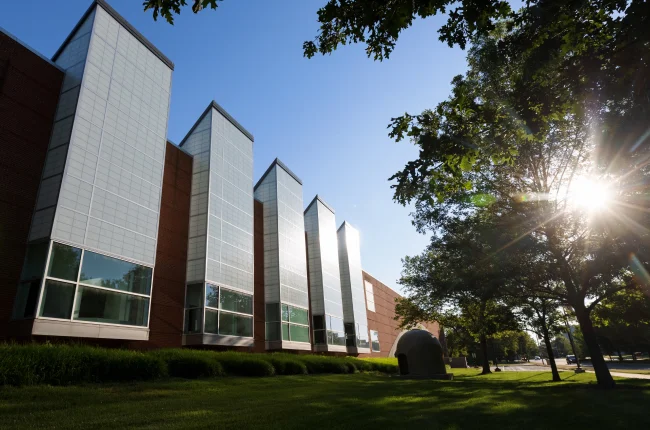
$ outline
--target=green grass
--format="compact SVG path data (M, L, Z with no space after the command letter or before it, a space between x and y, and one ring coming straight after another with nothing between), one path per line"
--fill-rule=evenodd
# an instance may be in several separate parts
M607 391L596 388L593 374L576 375L571 372L561 372L563 383L550 383L550 372L505 372L483 376L475 369L454 369L455 381L407 380L380 374L279 376L272 378L252 378L230 377L194 380L170 379L149 382L59 387L44 386L0 387L0 425L3 429L24 428L125 428L129 427L158 428L268 428L294 429L315 428L364 428L527 429L602 428L613 429L650 428L647 406L650 401L650 383L644 381L620 380L617 390Z

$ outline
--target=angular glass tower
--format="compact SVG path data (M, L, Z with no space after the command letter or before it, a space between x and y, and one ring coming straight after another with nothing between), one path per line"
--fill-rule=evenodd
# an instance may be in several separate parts
M370 347L363 279L360 255L360 243L358 231L348 223L344 222L337 231L338 241L338 250L343 310L347 352L353 354L370 353Z
M311 306L314 350L320 352L346 352L346 343L343 316L343 311L335 215L334 210L317 195L308 206L304 213L304 221L306 236L310 299Z
M28 251L14 308L14 319L35 318L31 334L147 340L150 301L157 240L171 83L173 64L105 2L96 0L54 56L53 61L65 71L65 75L29 235Z
M263 204L264 280L265 308L265 346L267 350L288 349L311 350L309 327L309 300L307 275L302 190L302 181L277 158L267 170L255 186L255 198Z
M185 322L183 344L198 345L249 346L253 345L253 168L253 136L215 102L211 103L179 146L193 156L193 170L186 280Z

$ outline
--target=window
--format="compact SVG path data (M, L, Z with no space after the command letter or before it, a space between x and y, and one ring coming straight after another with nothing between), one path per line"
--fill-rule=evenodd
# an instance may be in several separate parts
M220 309L241 313L253 315L253 299L251 295L242 294L222 288L221 290L220 305Z
M45 286L39 315L44 317L64 319L70 320L76 285L74 284L51 280L47 280Z
M379 341L378 332L373 330L370 330L370 335L372 350L374 352L380 352L380 346Z
M148 317L152 276L152 268L136 264L55 242L51 242L49 258L40 299L39 317L147 327ZM22 285L17 297L24 315L29 314L39 299L40 280L33 280ZM27 264L24 272L35 272L38 262ZM38 261L42 257L41 252L27 251L38 256ZM190 315L186 315L186 321L189 325Z
M185 333L206 333L232 336L253 337L253 296L240 293L212 284L189 284L186 291L186 302ZM204 327L201 326L201 316L205 310L205 316ZM205 300L201 297L205 288Z
M202 329L202 308L195 308L191 309L186 309L185 314L185 333L200 333Z
M223 335L227 335L247 337L253 337L253 324L252 317L248 317L227 312L220 312L219 317L219 334Z
M203 286L202 282L197 284L190 284L186 286L185 313L185 318L184 333L201 333L203 328L202 326L203 318L203 309L202 305L203 299Z
M81 257L81 249L76 248L60 244L56 242L52 244L52 248L47 275L48 276L64 280L68 280L76 283L78 274Z
M368 329L367 327L359 324L357 324L357 347L362 348L370 348L370 344L369 340Z
M356 345L356 338L355 329L354 331L355 324L351 323L345 323L344 325L346 337L346 346L351 347L355 347Z
M367 309L370 311L375 312L376 312L375 305L373 286L370 282L364 280Z
M96 289L91 287L79 286L78 291L77 300L75 304L74 317L75 320L139 326L146 326L148 321L149 299L139 296Z
M21 282L18 287L14 303L13 319L33 318L35 314L40 292L41 283L41 279L36 280Z
M219 317L218 312L212 311L206 309L205 314L205 333L218 334L219 332Z
M310 342L309 335L309 319L308 310L306 309L296 307L285 304L281 304L282 332L282 339L287 341L298 342Z
M206 292L205 307L219 308L219 287L210 284L206 284Z
M92 252L86 251L84 255L80 279L80 283L123 291L147 295L150 294L152 278L152 268L113 258Z

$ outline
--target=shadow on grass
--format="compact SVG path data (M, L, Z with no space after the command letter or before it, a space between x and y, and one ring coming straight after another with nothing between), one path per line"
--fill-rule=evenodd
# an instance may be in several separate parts
M593 376L569 375L560 383L548 382L549 373L531 375L519 373L500 379L494 375L463 375L452 381L405 380L377 375L334 375L263 378L226 378L214 380L188 381L175 380L147 383L100 386L70 387L33 387L0 389L0 415L4 428L60 427L95 428L121 428L135 426L177 428L191 427L248 428L441 428L517 429L606 428L648 428L650 424L647 408L650 397L650 384L639 381L625 381L614 391L594 390Z

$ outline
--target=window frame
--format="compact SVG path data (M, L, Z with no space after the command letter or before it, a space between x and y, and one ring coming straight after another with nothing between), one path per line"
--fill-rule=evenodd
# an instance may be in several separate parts
M114 259L131 263L151 268L152 272L151 276L150 295L130 292L98 286L80 282L81 273L86 249L77 245L68 242L57 240L50 240L48 250L47 258L45 263L43 276L41 280L40 287L39 296L35 313L34 319L53 321L68 321L75 324L79 324L102 325L122 328L127 327L137 329L149 329L151 309L151 300L152 296L155 267L129 260L122 259L96 250L87 250L90 252ZM137 296L145 298L149 301L147 312L147 324L142 326L93 321L87 321L74 319L74 309L76 305L80 286L87 288L92 288L121 294ZM51 280L70 284L74 284L75 288L72 304L71 314L69 319L65 319L42 316L40 315L46 280ZM49 267L54 243L65 246L81 249L80 262L76 280L74 281L48 276Z
M366 309L371 312L376 313L376 306L374 292L374 288L373 284L369 281L364 279L364 289L366 305ZM372 303L372 309L371 305Z
M254 294L236 289L213 282L205 281L201 282L193 282L185 285L186 294L185 299L187 306L187 287L190 285L202 284L202 292L201 307L197 307L185 308L185 313L189 310L198 309L202 309L202 314L201 331L188 333L185 326L185 318L184 321L183 334L188 335L198 334L203 335L231 337L250 339L254 339L254 325L255 327L254 314L255 307L254 298ZM252 327L251 336L245 336L225 334L220 333L220 323L221 313L237 315L241 317L250 318ZM222 289L226 290L233 293L250 297L252 306L250 314L223 309L221 307ZM217 333L206 332L206 313L211 312L216 313L217 323ZM217 288L218 292L217 307L207 305L206 300L207 295L206 292L208 287Z
M312 316L310 315L309 308L305 308L287 303L283 302L279 302L280 308L280 320L281 328L280 337L282 341L313 344L313 337L312 328L310 324L310 319ZM295 326L306 327L309 340L306 342L300 341L296 341L291 339L291 325ZM306 311L307 315L307 324L300 323L296 323L291 321L291 308L294 308ZM285 340L283 335L284 325L285 323L288 327L288 339ZM287 320L283 320L282 307L287 305Z

